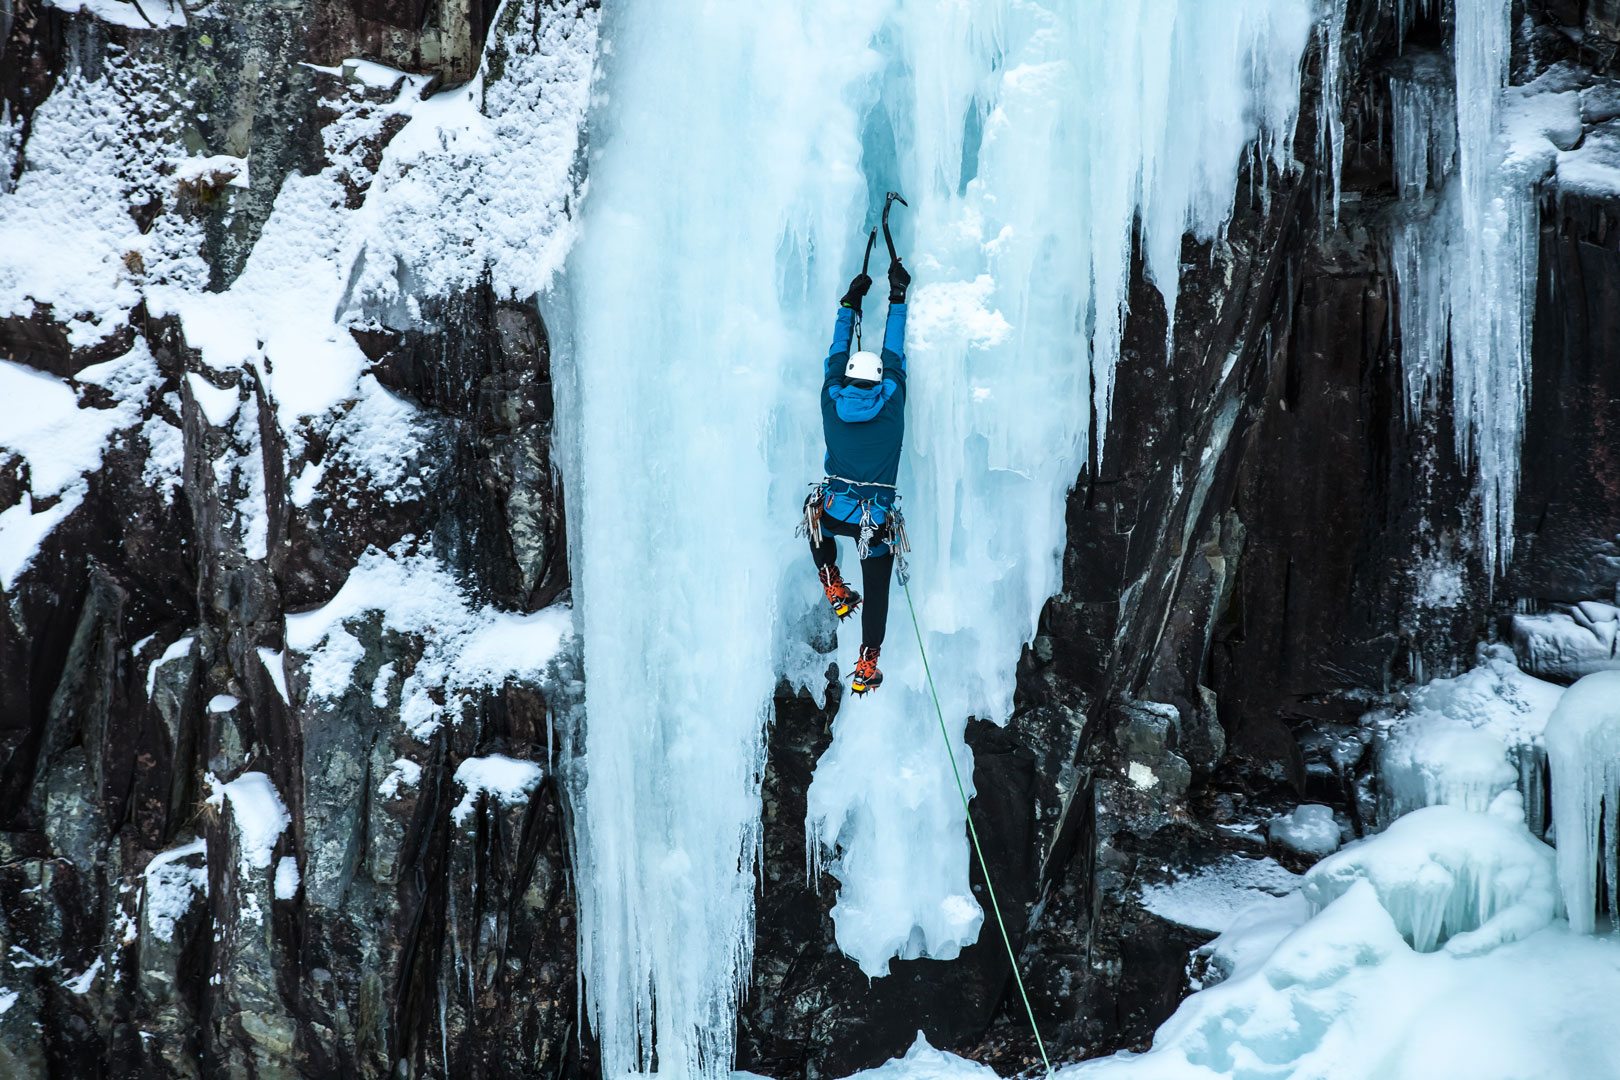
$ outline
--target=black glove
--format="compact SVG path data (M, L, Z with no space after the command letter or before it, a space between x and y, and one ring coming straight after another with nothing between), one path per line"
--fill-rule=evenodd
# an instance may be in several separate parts
M861 313L863 299L872 285L872 280L866 273L860 273L851 282L848 290L840 302L841 306L853 309L857 314Z
M911 282L911 276L901 263L900 259L897 258L891 261L888 273L890 284L889 303L894 304L905 302L907 291Z

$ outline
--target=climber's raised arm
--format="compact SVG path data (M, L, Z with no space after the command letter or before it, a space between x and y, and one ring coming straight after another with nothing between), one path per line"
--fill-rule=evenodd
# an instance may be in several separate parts
M889 270L890 289L889 296L890 304L886 321L882 356L886 373L895 372L903 376L905 372L905 357L904 346L907 309L906 299L911 277L898 259L894 259Z
M831 347L826 362L826 375L828 379L842 378L850 354L855 321L860 317L862 302L871 285L871 278L862 272L853 279L846 294L841 298Z

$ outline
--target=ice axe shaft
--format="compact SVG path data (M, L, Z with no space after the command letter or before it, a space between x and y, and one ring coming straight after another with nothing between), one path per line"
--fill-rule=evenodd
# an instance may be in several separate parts
M882 229L889 254L892 262L898 261L898 257L890 229L889 218L892 206L895 202L899 202L902 206L910 206L898 192L891 191L886 194L885 205L882 214ZM869 241L868 254L871 246Z
M874 226L870 232L864 255L862 269L862 274L867 275L869 271L870 256L874 247L878 229Z

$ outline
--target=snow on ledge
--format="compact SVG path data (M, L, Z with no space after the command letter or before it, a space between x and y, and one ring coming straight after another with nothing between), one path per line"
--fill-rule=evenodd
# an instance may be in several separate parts
M240 835L240 866L243 872L268 869L275 844L292 820L279 794L267 775L261 772L247 772L221 787L219 793L230 806Z
M384 798L394 798L398 796L402 787L413 788L419 784L423 770L420 764L404 757L395 759L390 769L378 786L378 794Z
M452 818L458 826L463 825L476 808L478 797L486 793L507 807L525 804L543 776L541 766L534 762L515 759L499 754L465 759L456 770L455 780L465 788L464 796L452 811Z
M277 864L274 880L274 897L278 900L295 900L301 881L301 877L295 857L289 855L281 858Z
M136 30L167 29L185 26L187 21L184 9L176 0L141 0L137 3L120 0L45 0L46 4L70 14L82 12L110 24Z
M192 841L153 856L142 872L145 885L143 904L146 925L156 939L166 942L172 941L176 924L186 913L198 895L206 896L208 891L206 863L202 866L189 866L182 861L197 856L206 857L206 841L200 837Z
M339 592L323 607L286 617L286 638L289 649L307 656L310 693L315 696L337 696L355 684L355 669L366 654L344 623L377 611L386 630L419 636L424 642L422 657L400 688L400 720L413 735L424 739L454 713L456 693L497 688L510 679L538 682L572 630L569 608L559 605L529 614L504 612L489 606L475 606L449 570L434 556L410 552L406 540L386 552L373 548L363 554Z
M1301 879L1270 857L1254 858L1234 854L1167 882L1144 885L1140 900L1145 909L1161 918L1178 925L1217 934L1226 932L1247 909L1272 904L1297 889Z

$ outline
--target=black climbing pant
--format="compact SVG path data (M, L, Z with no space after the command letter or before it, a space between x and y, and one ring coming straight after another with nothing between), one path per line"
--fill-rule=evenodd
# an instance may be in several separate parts
M861 610L862 644L876 647L882 645L885 636L894 556L891 552L861 560L863 603ZM843 536L858 540L860 525L843 522L825 514L821 520L822 539L819 544L811 538L811 552L818 569L837 565L837 546L833 536ZM877 541L886 542L889 534L886 527L879 530Z

